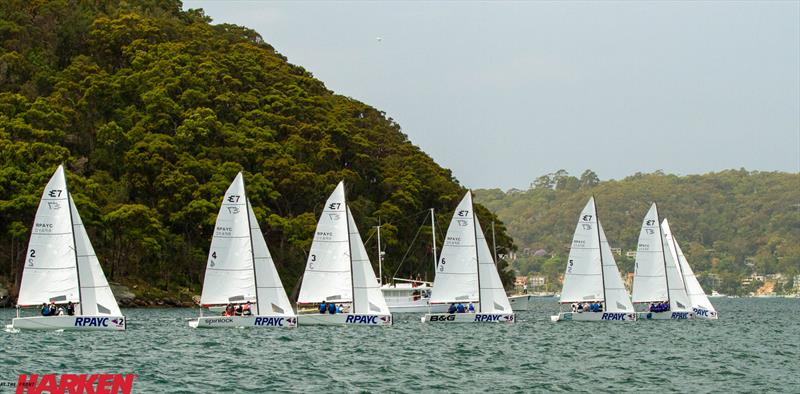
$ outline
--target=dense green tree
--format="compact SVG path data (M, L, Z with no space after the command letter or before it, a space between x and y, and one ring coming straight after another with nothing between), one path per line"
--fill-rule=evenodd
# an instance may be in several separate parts
M34 1L12 0L0 2L0 227L0 242L10 247L0 249L0 267L6 280L19 283L22 256L42 188L58 164L66 163L71 189L104 267L113 280L164 291L199 290L214 222L224 190L239 170L244 172L250 199L287 289L295 288L302 273L316 220L327 196L341 179L346 181L348 197L361 231L365 234L380 221L384 226L382 241L391 253L384 270L403 276L419 273L432 277L431 242L412 242L423 219L414 215L435 207L438 221L444 224L466 190L443 168L410 142L397 123L375 108L332 92L301 67L289 63L252 29L228 24L213 25L201 10L183 11L179 0L138 0L122 2L101 2L86 0ZM479 206L482 222L497 221L498 246L504 251L514 250L513 242L495 216Z

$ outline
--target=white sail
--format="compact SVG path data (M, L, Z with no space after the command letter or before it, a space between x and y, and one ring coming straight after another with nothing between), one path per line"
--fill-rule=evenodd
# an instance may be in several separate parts
M629 295L619 271L609 244L603 229L601 222L598 221L600 238L603 274L605 290L606 311L611 312L633 312L634 309Z
M27 251L25 264L17 303L21 306L39 305L54 300L58 302L79 302L80 297L78 285L76 257L66 182L63 166L59 166L44 189L35 218Z
M75 239L78 272L80 281L81 301L77 312L81 315L107 315L120 316L121 312L105 276L82 221L70 193L68 193L72 216Z
M678 296L672 296L676 298L676 302L680 302L684 306L676 305L678 310L685 310L691 307L699 307L711 311L715 311L699 283L671 231L667 219L664 219L661 224L666 243L669 245L670 257L671 261L678 264L676 271L680 273L681 284L684 288L674 293ZM670 285L671 289L674 286Z
M472 196L468 191L457 207L450 223L442 250L439 257L438 271L435 277L430 299L430 303L477 302L479 298L477 271L476 229L473 223Z
M478 257L478 263L480 279L480 298L479 311L483 313L512 313L512 309L504 288L495 262L493 256L483 232L478 219L474 215L476 228Z
M632 296L632 302L637 303L663 301L668 301L670 296L667 286L664 246L660 228L656 204L653 202L643 221L638 241Z
M252 205L248 199L248 210L253 249L257 290L257 314L264 315L278 314L281 315L294 315L290 301L289 301L259 225L252 209Z
M201 305L217 305L235 302L256 301L256 294L250 227L248 221L246 198L242 174L239 173L225 193L217 219L209 253L201 297Z
M353 312L360 314L386 314L390 313L389 309L382 293L380 287L359 232L352 215L351 210L347 207L349 226L349 234L350 248L352 252L353 288Z
M573 237L563 284L560 302L565 303L604 300L603 281L603 276L601 264L600 243L598 232L598 222L594 198L592 196L581 213Z
M319 219L307 262L297 303L318 303L322 301L345 302L352 302L350 249L346 218L344 185L341 181L327 200Z

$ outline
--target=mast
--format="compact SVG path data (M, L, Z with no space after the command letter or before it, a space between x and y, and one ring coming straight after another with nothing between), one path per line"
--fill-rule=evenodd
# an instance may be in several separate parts
M601 265L601 277L603 289L603 301L607 303L603 309L605 312L608 307L606 293L606 289L603 264L602 245L600 230L600 221L597 212L597 205L596 200L593 195L592 198L595 202L594 207L594 214L597 221L597 225L598 247Z
M430 208L431 217L432 225L432 240L433 244L432 245L434 268L434 277L435 275L438 267L438 263L436 247L436 240L435 221L434 208Z
M471 209L473 213L473 225L475 246L476 266L477 275L478 283L478 313L482 312L481 297L481 289L480 270L479 253L478 249L477 232L477 216L474 210L474 206L472 203L471 189L469 192L470 194Z
M379 272L379 285L382 286L382 260L381 243L380 228L381 230L380 217L379 220L379 224L380 225L376 226L377 230L377 244L378 252Z
M69 194L65 171L63 169L63 162L62 165L62 172L64 172L64 178L65 192L67 196L68 202L68 207L70 218L70 224L73 244L72 245L75 258L79 302L80 314L83 315L83 308L84 304L82 302L82 290L80 278L80 270L78 260L77 248L75 234L75 230L74 219L72 213L72 208L74 204L70 194Z
M254 278L254 283L256 303L256 311L255 315L259 315L260 310L258 294L257 276L256 267L256 261L254 251L253 239L252 234L252 225L250 219L250 212L251 208L249 200L246 196L246 192L244 186L244 179L242 175L243 193L243 197L246 203L246 212L248 224L248 236L250 244L250 251L253 270Z
M667 302L670 302L671 297L670 296L669 282L668 277L666 261L664 244L663 239L664 239L660 223L660 219L656 204L654 201L654 205L656 205L657 222L657 226L659 231L659 241L662 245L662 260L664 264L665 279L667 294Z
M348 249L349 253L348 256L350 263L351 289L351 294L352 302L351 306L352 312L350 313L355 313L355 291L354 280L353 267L352 250L352 246L350 238L349 215L349 208L346 202L346 194L343 186L343 191L344 199L343 203L345 206L345 210L347 231L347 235Z
M497 264L498 262L497 255L496 251L497 251L495 235L495 223L496 222L492 221L491 225L493 241L493 251L494 263Z

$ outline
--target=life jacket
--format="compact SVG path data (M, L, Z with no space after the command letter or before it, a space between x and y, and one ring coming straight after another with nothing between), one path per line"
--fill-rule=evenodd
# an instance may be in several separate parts
M464 313L465 311L463 304L459 303L457 307L458 314L459 313Z
M452 314L456 312L457 308L455 305L456 304L451 304L448 310L448 313Z
M327 309L327 305L325 303L321 303L319 309L319 313L324 314Z
M335 303L332 303L328 304L328 310L330 314L335 314L336 312L336 307Z

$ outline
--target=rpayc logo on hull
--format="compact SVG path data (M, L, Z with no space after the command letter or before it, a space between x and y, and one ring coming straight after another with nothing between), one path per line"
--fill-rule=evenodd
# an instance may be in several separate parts
M506 315L484 314L476 314L474 322L514 322L514 315Z
M688 319L691 317L690 312L672 312L671 317L671 319Z
M631 320L630 315L629 317L627 313L603 313L602 317L601 315L601 320L611 320L618 321Z
M284 322L289 323L288 320L282 317L256 317L254 320L254 326L266 326L281 327L285 325Z
M357 324L375 325L378 324L378 316L351 315L348 315L346 319L346 323Z

